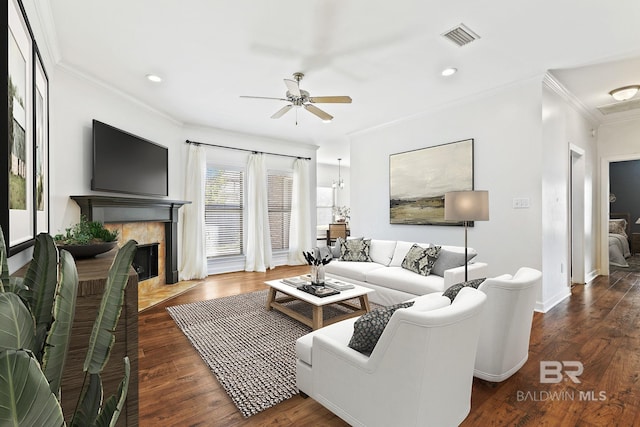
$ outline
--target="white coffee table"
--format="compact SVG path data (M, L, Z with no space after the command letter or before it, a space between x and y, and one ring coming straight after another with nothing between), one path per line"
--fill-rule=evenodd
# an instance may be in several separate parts
M342 291L338 294L325 297L317 297L306 292L297 289L293 286L284 283L280 280L272 280L264 283L269 286L269 291L266 306L267 310L274 309L300 322L309 326L314 330L349 318L359 316L370 311L368 296L366 296L374 290L354 284L354 288ZM307 317L291 309L283 304L294 300L298 300L306 302L312 306L312 318ZM323 307L334 304L337 304L350 310L350 312L337 316L331 318L325 321L323 318ZM360 306L345 301L358 298ZM278 292L285 294L285 296L277 297Z

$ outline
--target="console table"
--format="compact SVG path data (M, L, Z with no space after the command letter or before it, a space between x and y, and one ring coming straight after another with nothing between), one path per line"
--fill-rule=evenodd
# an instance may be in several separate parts
M100 306L108 271L116 253L116 249L93 258L75 260L79 278L76 307L69 345L69 350L63 374L61 389L62 403L65 418L68 423L75 409L84 378L83 365L96 314ZM130 360L130 377L126 402L116 426L134 427L138 426L138 299L137 292L138 280L137 273L131 267L125 293L125 297L119 321L115 331L116 338L108 362L101 375L104 391L104 399L116 393L124 374L123 357L128 356ZM23 277L28 267L28 263L13 275Z

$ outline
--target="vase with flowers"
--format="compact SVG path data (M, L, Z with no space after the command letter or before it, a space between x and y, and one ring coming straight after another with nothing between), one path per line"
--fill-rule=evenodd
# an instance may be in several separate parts
M310 266L310 273L311 281L312 285L324 285L325 279L325 265L331 261L331 256L321 257L315 257L312 252L303 251L303 255L305 259Z

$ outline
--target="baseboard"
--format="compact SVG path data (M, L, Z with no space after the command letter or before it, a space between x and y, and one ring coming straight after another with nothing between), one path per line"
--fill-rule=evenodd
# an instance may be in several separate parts
M596 277L600 275L600 271L599 269L595 269L587 274L585 278L585 283L588 283L595 279Z
M571 295L570 289L568 287L565 294L564 292L559 293L544 302L536 301L536 305L534 309L535 311L545 313L552 309L556 305Z

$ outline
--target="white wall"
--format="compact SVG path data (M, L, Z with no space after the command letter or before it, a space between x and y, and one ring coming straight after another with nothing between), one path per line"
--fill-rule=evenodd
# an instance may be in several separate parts
M352 235L455 245L464 245L464 235L462 227L395 225L389 223L389 155L474 137L475 189L489 191L490 207L490 221L476 222L474 227L469 229L469 246L479 250L478 260L488 262L491 276L507 273L513 274L519 267L526 266L541 269L542 265L541 136L541 78L536 78L454 103L440 109L354 135L351 142L351 177ZM523 197L529 198L531 207L527 209L512 209L512 199Z
M585 167L584 208L582 215L585 224L583 240L584 246L584 269L591 278L597 273L597 223L594 219L597 215L596 202L596 188L594 184L596 153L596 141L592 134L595 125L577 110L558 86L557 82L546 80L542 90L542 125L543 133L542 192L543 202L542 221L543 263L542 267L544 284L538 305L539 310L545 311L563 299L570 295L570 216L569 186L570 182L570 144L584 151L584 163Z
M317 187L331 187L334 181L337 181L339 173L337 165L332 165L320 163L317 166ZM350 167L340 166L340 176L343 180L345 185L343 189L335 191L336 206L350 206L351 183L350 176Z

